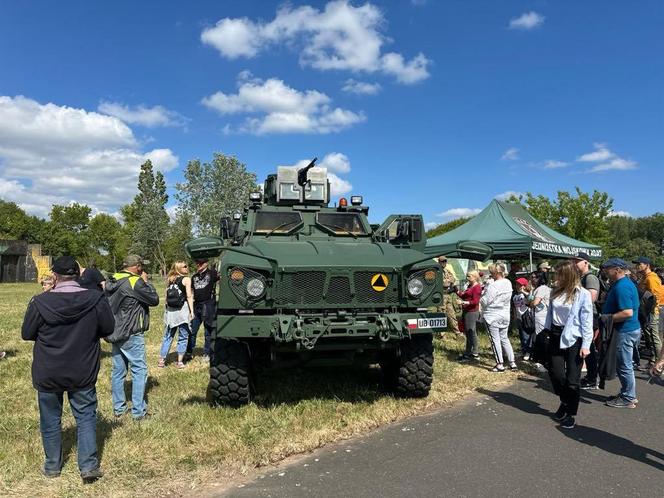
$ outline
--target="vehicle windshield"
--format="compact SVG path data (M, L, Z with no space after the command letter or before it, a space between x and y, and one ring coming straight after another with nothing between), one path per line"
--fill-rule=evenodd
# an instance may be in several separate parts
M317 217L317 222L335 233L339 235L366 235L367 233L362 223L360 215L357 213L319 213Z
M300 213L294 212L277 212L259 211L256 213L255 226L254 232L259 233L271 233L280 234L289 233L301 223L302 219Z

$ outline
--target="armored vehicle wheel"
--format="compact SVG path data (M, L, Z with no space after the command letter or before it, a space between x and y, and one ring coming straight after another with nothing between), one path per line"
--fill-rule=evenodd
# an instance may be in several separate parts
M209 401L214 405L225 405L233 407L239 407L248 403L252 400L251 359L248 346L242 342L220 338L215 340L213 353L210 364L210 380L208 388Z
M424 397L428 395L432 383L433 365L433 352L432 335L428 334L414 335L409 339L401 340L399 357L386 358L381 361L381 366L384 371L384 376L389 387L400 397Z

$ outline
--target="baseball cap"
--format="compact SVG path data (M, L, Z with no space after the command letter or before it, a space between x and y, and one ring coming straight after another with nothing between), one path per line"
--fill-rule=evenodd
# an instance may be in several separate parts
M550 270L551 268L550 263L549 265L548 261L544 261L538 265L538 269L541 270Z
M582 260L588 262L590 261L590 257L586 252L580 251L573 255L571 259Z
M600 268L602 269L613 268L618 268L627 269L629 266L627 262L620 258L611 258L601 264Z
M634 262L633 263L637 264L641 263L646 264L650 266L652 266L652 260L646 257L642 256L641 256L632 261Z
M142 265L149 264L149 260L145 260L140 256L136 254L130 254L125 257L123 261L123 265L125 268L135 266L140 264Z
M527 286L529 282L528 281L526 278L521 277L517 279L516 278L516 283L518 283L523 286Z
M54 261L51 269L55 273L61 275L74 276L78 276L80 273L80 268L78 264L75 259L71 256L61 256Z

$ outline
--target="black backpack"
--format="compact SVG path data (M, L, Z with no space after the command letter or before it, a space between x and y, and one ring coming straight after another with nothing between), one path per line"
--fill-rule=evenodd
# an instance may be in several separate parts
M530 308L524 312L521 316L521 325L524 331L529 335L535 333L535 323L534 314L533 310Z
M166 290L166 303L167 307L172 308L181 309L185 302L186 298L185 293L185 289L183 289L182 282L183 277L178 277L176 280L169 284Z

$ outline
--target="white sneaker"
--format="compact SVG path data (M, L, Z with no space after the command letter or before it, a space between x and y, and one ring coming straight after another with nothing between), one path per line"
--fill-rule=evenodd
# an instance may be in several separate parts
M538 373L547 373L547 369L540 363L535 363L534 366Z
M526 353L523 357L524 362L525 361L529 361L531 357L530 358L530 354Z

